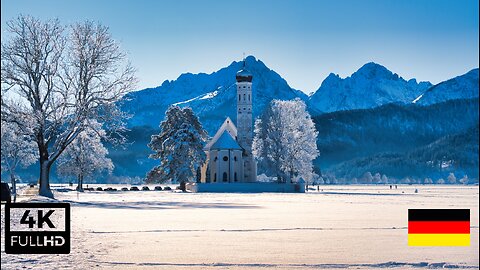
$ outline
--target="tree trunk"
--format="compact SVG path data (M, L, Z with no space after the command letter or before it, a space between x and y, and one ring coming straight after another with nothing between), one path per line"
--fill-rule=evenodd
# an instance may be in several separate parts
M84 191L83 186L83 176L81 175L79 175L77 179L78 181L77 187L76 190L80 192L83 192Z
M49 177L51 165L50 161L41 157L40 160L40 169L39 190L39 195L51 198L54 198L53 194L50 188L49 181Z
M16 181L15 176L13 172L10 173L10 174L12 189L13 197L14 195L13 201L15 204L16 200Z

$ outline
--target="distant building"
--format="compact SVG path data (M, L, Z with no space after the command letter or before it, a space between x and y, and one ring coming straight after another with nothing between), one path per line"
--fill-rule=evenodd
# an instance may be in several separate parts
M253 100L252 89L252 82L253 76L245 67L245 60L243 63L243 69L237 72L236 77L237 93L236 97L237 119L237 127L228 116L215 135L207 144L204 149L207 155L207 160L201 170L201 183L231 183L238 182L242 183L249 182L256 182L256 164L254 160L252 152L253 132L253 127L252 104Z

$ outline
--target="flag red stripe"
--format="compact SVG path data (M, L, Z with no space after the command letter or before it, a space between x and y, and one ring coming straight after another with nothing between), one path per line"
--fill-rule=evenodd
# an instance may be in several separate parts
M411 234L443 234L441 233L448 234L470 234L470 221L408 221L408 233Z

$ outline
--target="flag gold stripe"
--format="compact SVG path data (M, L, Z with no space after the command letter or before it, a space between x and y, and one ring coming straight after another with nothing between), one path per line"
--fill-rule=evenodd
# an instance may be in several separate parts
M408 234L408 245L411 246L470 246L470 234Z

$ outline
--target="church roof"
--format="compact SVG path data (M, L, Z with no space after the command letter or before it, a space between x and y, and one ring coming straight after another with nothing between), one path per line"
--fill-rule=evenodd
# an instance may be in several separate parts
M230 134L229 132L225 130L220 137L210 148L210 150L219 150L223 149L236 150L242 150L242 149L236 141Z
M237 130L231 119L228 117L227 117L212 139L208 142L204 149L208 151L223 134L225 130L226 131L230 134L232 138L235 138L237 135Z

